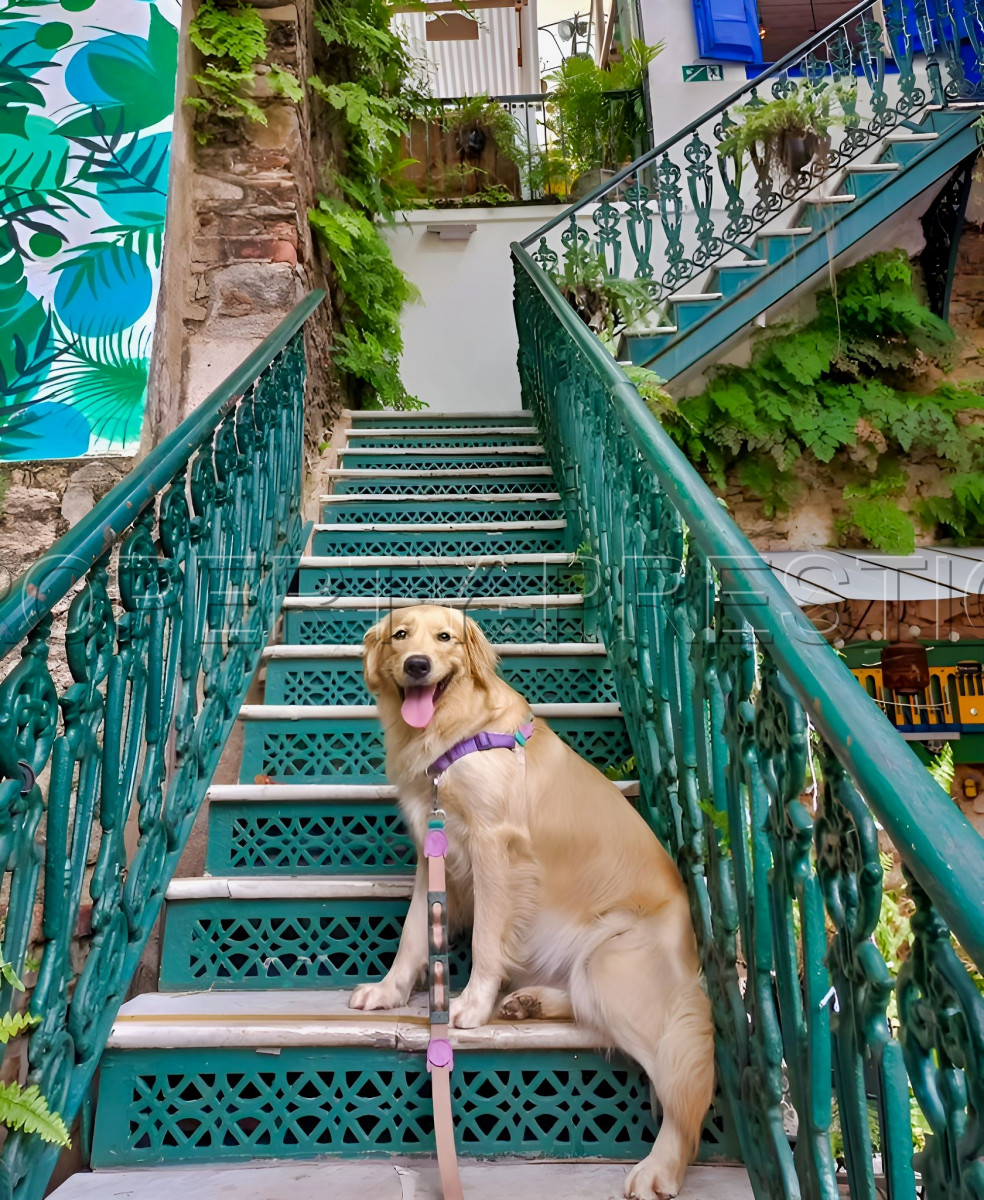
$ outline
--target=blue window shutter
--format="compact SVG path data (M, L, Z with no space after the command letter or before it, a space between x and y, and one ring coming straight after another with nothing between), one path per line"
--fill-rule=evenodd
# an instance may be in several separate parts
M759 64L763 60L755 0L694 0L695 18L700 57Z

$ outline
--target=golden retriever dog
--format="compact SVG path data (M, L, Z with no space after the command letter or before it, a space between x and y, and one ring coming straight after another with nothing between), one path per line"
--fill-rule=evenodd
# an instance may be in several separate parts
M624 1195L644 1200L676 1196L695 1151L714 1086L714 1045L709 1002L702 984L687 894L676 867L645 821L610 782L537 719L523 756L507 748L470 753L452 762L439 781L439 798L446 815L449 916L456 928L472 928L472 971L466 987L450 1004L451 1026L471 1028L499 1019L572 1018L598 1035L598 1046L616 1047L641 1064L662 1107L663 1119L653 1150L627 1177ZM427 869L422 850L433 793L427 768L455 744L482 731L512 734L531 719L529 704L496 673L496 655L478 626L460 611L423 604L390 613L364 636L366 685L376 698L385 734L387 775L399 790L401 810L419 851L414 888L397 955L384 980L355 988L349 1003L354 1009L385 1009L404 1005L429 962L426 919ZM516 990L500 1000L506 981Z

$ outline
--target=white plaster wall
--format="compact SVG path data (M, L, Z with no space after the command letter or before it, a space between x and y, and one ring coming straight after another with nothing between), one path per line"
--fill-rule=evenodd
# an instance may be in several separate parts
M411 213L388 233L396 263L421 292L421 302L405 307L403 325L405 348L402 366L405 386L435 411L470 412L518 409L521 405L516 359L518 346L512 309L513 277L509 247L559 212L556 205ZM473 224L478 227L468 240L452 241L427 232L427 226Z
M716 61L700 59L698 52L694 20L693 0L639 0L643 38L647 43L664 42L664 49L650 67L650 89L652 108L654 141L657 145L721 102L746 81L745 65L737 63L721 63L724 73L724 83L683 83L682 65Z

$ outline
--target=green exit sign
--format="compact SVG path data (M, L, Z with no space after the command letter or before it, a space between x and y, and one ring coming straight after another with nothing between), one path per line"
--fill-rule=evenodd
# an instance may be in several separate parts
M724 82L723 66L719 64L682 65L683 82Z

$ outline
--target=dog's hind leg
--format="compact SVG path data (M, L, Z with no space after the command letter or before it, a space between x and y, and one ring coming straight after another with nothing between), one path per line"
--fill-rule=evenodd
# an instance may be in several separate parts
M608 1034L612 1043L643 1066L662 1108L662 1120L653 1150L627 1177L624 1194L637 1200L665 1200L680 1191L687 1166L696 1153L703 1121L714 1094L714 1043L709 1001L700 984L687 914L687 929L671 916L633 918L629 914L613 915L613 934L577 966L572 976L571 994L575 1018Z
M532 986L514 991L505 997L499 1007L498 1016L503 1019L512 1020L546 1019L569 1020L573 1018L573 1012L569 995L561 989L539 986Z

